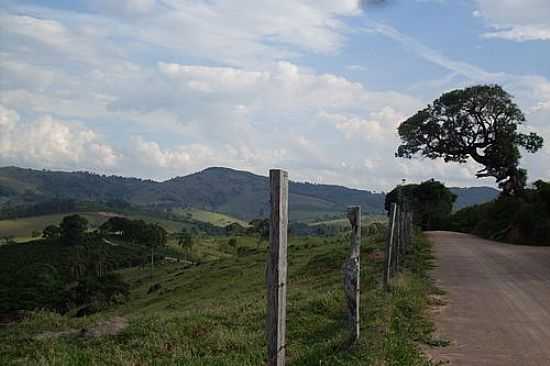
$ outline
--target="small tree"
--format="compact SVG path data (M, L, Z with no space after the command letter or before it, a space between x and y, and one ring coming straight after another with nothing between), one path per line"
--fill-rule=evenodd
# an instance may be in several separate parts
M410 158L417 153L432 159L441 158L445 161L464 163L470 158L484 167L476 173L476 177L494 177L505 195L514 195L522 190L526 182L526 171L518 167L520 157L519 146L531 153L538 151L543 145L543 138L534 133L526 134L520 133L516 130L525 120L525 116L516 104L512 101L512 97L498 85L480 85L446 93L425 108L401 123L398 130L402 143L398 148L397 157Z
M52 240L50 241L58 240L61 236L61 229L56 225L49 225L43 230L42 235L42 237L47 240Z
M228 245L234 249L237 247L237 243L238 244L236 239L234 238L232 238L228 241Z
M406 206L413 211L413 217L416 224L421 226L424 230L443 229L448 223L456 196L446 187L440 182L431 179L420 184L412 184L396 187L391 192L386 195L385 207L388 211L392 203L397 202L402 206Z
M83 243L84 235L87 229L88 222L85 218L78 215L72 215L64 217L60 225L61 237L64 242L69 245L77 245Z
M156 223L154 224L150 224L146 225L144 231L143 236L143 240L148 243L151 249L151 280L153 276L154 266L154 255L155 248L166 245L167 239L167 233L165 229Z
M15 239L14 235L2 235L0 238L3 242L4 240L4 244L13 244L15 243Z
M178 245L180 245L186 252L187 258L189 259L191 255L192 249L194 243L192 234L189 232L184 228L183 227L181 231L178 235Z
M249 223L250 227L248 230L248 233L253 234L258 234L258 239L257 245L258 249L262 241L269 241L269 236L270 226L269 219L263 219L257 218L259 219L254 219Z

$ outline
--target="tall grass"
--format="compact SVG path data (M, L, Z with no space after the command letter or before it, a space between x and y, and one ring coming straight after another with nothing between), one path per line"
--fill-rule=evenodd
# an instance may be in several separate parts
M0 329L0 364L67 365L260 365L265 364L266 343L264 336L265 308L265 247L256 252L249 251L247 256L225 258L191 267L180 264L165 265L156 271L154 282L160 284L160 290L147 295L150 284L147 273L137 269L126 270L122 273L132 287L131 300L126 304L88 318L76 319L39 313L17 325ZM324 238L291 238L289 245L288 314L287 354L289 365L429 365L419 348L420 343L430 343L432 326L427 316L427 295L434 290L427 274L431 261L429 245L422 237L415 241L414 252L404 258L404 272L395 278L389 293L383 292L381 284L383 261L379 256L384 244L374 237L365 238L362 245L361 302L361 338L355 345L349 345L346 321L341 266L350 245L342 237ZM90 326L99 319L107 319L115 315L121 315L129 318L129 327L117 336L89 338L75 336L41 340L32 337L45 331L73 329Z

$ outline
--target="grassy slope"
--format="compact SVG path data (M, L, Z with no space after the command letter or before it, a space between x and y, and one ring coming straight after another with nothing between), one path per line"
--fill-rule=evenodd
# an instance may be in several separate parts
M92 365L115 364L129 365L144 364L169 365L259 365L265 363L264 323L265 319L265 290L264 277L266 248L255 254L244 257L233 256L190 267L179 264L165 265L157 271L155 282L161 283L162 289L149 295L148 272L136 268L123 273L132 286L131 298L128 303L103 314L81 319L71 319L49 314L40 313L16 326L0 330L0 364L41 364ZM429 266L429 250L427 242L420 240L416 257L407 259L410 269L396 280L391 295L383 292L380 284L382 260L371 254L381 250L382 244L371 239L365 241L362 248L362 339L350 350L343 346L346 342L341 266L348 247L338 238L291 238L289 248L288 315L288 357L290 365L358 365L426 365L416 341L429 341L431 326L425 317L427 296L432 287L425 274ZM131 326L118 336L97 339L63 338L52 340L33 340L30 336L41 332L85 327L102 318L108 318L114 315L123 315L129 318ZM239 246L255 246L254 240L242 239ZM231 255L231 249L220 244L219 250Z
M220 213L214 212L193 208L176 208L178 209L173 209L173 213L180 215L184 215L189 214L193 220L202 222L209 223L216 226L224 227L232 223L238 223L243 226L248 226L248 222Z
M64 214L56 214L16 219L0 220L0 236L5 235L14 235L17 241L26 241L31 239L33 231L41 233L46 226L53 224L58 225L64 217L74 213L68 213ZM175 213L182 213L187 212L191 214L191 218L197 221L210 223L217 226L224 226L233 222L237 222L244 226L248 225L244 222L226 215L195 209L186 209L180 212ZM157 222L169 232L179 232L183 227L187 228L192 224L143 215L130 215L129 218L134 219L142 219L146 222L151 223ZM98 227L110 217L113 213L99 212L79 212L77 213L86 218L92 227Z
M329 220L315 221L308 224L312 226L321 225L350 226L348 218L342 218L340 219L333 219ZM368 225L374 223L387 223L388 220L386 216L382 215L362 215L362 225Z

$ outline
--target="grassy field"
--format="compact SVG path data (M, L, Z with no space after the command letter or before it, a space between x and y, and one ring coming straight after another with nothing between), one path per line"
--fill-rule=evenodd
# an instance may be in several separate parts
M308 224L312 226L324 225L345 226L349 226L349 220L345 217L343 218L326 220L316 221L309 222ZM362 225L368 225L374 223L388 223L388 218L384 215L362 215Z
M98 227L110 217L117 214L108 212L73 212L75 213L56 214L24 218L0 220L0 237L5 236L14 236L16 241L21 242L31 240L33 232L41 234L44 228L49 225L55 224L59 224L64 217L73 214L78 214L86 218L92 228ZM249 226L246 222L221 214L195 209L184 209L181 213L189 213L191 219L196 221L210 223L217 226L225 226L230 223L237 222L244 226ZM169 232L179 232L183 228L189 228L193 225L190 223L164 219L152 216L139 215L129 215L129 219L141 219L148 223L158 223L162 226Z
M0 235L13 235L17 241L22 241L31 237L33 232L37 232L41 234L43 229L47 226L53 224L58 225L64 217L72 213L65 214L54 214L27 218L0 220ZM109 218L111 214L107 213L93 212L94 213L81 212L80 215L86 218L92 227L96 227L100 225Z
M0 330L0 365L71 365L258 365L265 364L265 244L257 251L255 239L239 237L235 249L222 240L195 243L195 250L212 250L225 255L198 265L176 263L159 267L151 283L148 271L136 268L122 271L123 276L131 285L131 297L128 303L90 317L75 319L48 313L38 313L18 324ZM426 273L430 266L431 257L428 243L420 237L416 242L414 254L405 257L406 269L394 282L390 293L385 293L381 288L382 266L381 252L383 245L380 237L365 238L362 247L362 325L360 342L348 348L341 268L348 246L342 237L290 238L289 245L287 356L290 365L429 365L420 350L420 343L431 343L431 324L426 315L428 295L434 290ZM116 315L128 319L130 325L118 335L93 338L74 336L36 339L39 334L85 328ZM161 287L152 293L148 291L153 283Z
M232 223L237 223L245 227L249 226L247 222L224 214L215 212L192 208L180 208L176 209L173 209L172 212L178 215L187 216L194 220L202 222L209 223L216 226L224 227Z

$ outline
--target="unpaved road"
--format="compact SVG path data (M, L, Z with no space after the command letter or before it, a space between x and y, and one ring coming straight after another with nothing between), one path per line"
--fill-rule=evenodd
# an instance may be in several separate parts
M550 366L550 247L539 247L519 246L483 240L470 235L447 232L428 232L427 236L434 244L435 263L438 267L433 272L433 276L440 288L446 291L445 299L446 304L435 311L436 337L451 341L450 346L427 351L437 360L448 360L453 365L538 366Z

